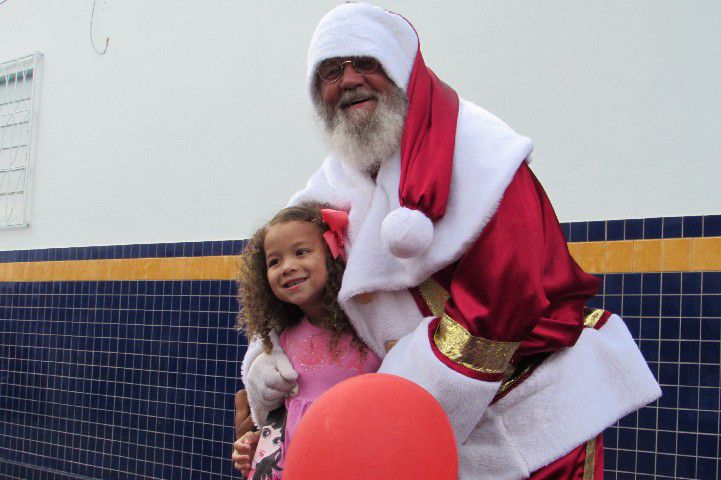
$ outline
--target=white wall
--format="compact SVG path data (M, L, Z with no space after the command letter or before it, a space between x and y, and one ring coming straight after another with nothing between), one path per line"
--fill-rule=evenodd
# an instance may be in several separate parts
M320 163L323 153L304 88L306 47L316 23L334 1L245 1L97 0L94 28L95 45L102 50L106 36L112 37L106 56L92 50L88 34L92 1L11 0L0 5L0 62L38 50L44 53L31 188L30 229L0 232L0 250L69 246L245 238L286 201ZM562 221L721 213L721 120L721 3L716 0L677 2L603 0L534 2L474 1L437 2L385 1L381 5L401 12L417 27L426 62L464 97L479 103L536 142L534 168L548 190Z

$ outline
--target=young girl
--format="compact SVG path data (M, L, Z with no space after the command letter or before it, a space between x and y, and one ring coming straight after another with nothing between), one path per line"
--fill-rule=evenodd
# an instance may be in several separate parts
M324 391L343 380L359 374L375 372L380 364L379 358L360 341L337 302L337 297L345 264L342 243L342 228L337 227L338 222L348 224L345 212L323 209L321 204L309 203L283 209L253 236L241 256L239 287L239 298L242 308L238 317L238 324L249 339L261 339L267 352L272 348L270 332L279 333L280 343L298 375L298 394L284 401L287 412L282 451L286 452L302 414ZM235 468L247 474L250 469L251 454L260 435L253 431L234 443L233 461ZM273 471L273 479L280 479L283 461L282 457Z

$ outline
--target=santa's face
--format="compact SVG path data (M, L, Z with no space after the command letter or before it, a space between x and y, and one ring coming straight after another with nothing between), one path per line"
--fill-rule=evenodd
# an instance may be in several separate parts
M371 73L360 74L350 62L345 64L340 78L331 83L319 79L319 91L321 100L327 105L335 109L337 113L345 116L350 121L356 120L361 121L369 119L377 107L379 96L390 92L395 86L380 67ZM334 58L325 61L335 61L346 62L347 58Z
M407 110L407 99L404 91L393 83L380 68L372 73L359 74L350 63L346 63L341 77L333 83L318 80L318 90L315 100L315 110L323 125L323 131L330 148L335 153L343 160L357 168L369 172L376 172L380 164L399 150L401 138Z

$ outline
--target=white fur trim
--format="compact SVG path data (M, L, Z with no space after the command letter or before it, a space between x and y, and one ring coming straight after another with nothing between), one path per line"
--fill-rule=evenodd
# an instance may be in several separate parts
M438 401L447 415L453 428L458 446L462 444L481 417L485 409L495 395L501 383L477 380L452 370L438 359L431 348L427 326L434 317L428 317L418 325L414 332L402 338L388 353L383 361L379 372L397 375L412 381L425 389Z
M394 257L407 259L419 256L426 251L433 239L434 232L432 221L422 212L404 207L400 207L390 212L384 219L381 226L381 237L384 245Z
M405 89L407 85L414 62L418 45L418 38L413 28L404 18L399 15L374 6L362 3L345 3L334 8L321 19L312 37L307 58L307 89L312 100L315 94L315 74L318 64L326 59L335 57L370 56L380 61L386 74L398 86Z
M526 380L499 401L487 408L486 413L461 449L461 479L492 478L502 480L514 480L526 478L534 471L561 457L582 443L594 437L626 415L657 399L662 393L623 320L613 314L600 330L585 329L575 346L558 352L550 357Z
M400 177L400 158L398 154L382 163L375 183L363 172L357 170L332 155L328 157L319 171L311 177L306 188L293 197L292 204L307 200L325 201L337 208L350 209L347 251L348 259L339 298L343 302L363 292L392 291L419 285L433 274L460 258L478 236L495 212L505 190L520 165L532 150L532 143L528 138L518 135L500 120L476 105L460 100L449 199L444 217L435 222L433 241L422 255L407 259L400 259L392 255L383 244L381 238L381 224L388 214L399 207L398 188Z
M342 308L348 315L359 337L382 359L386 356L385 344L390 341L396 341L414 331L423 318L423 316L417 306L413 297L407 289L388 292L379 291L370 294L352 298L340 303Z

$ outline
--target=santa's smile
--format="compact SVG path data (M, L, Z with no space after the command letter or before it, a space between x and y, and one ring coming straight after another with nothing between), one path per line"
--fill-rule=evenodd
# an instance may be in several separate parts
M352 110L369 107L375 99L371 98L367 98L363 99L350 103L344 104L342 108L346 110Z
M282 285L283 288L289 290L295 290L299 288L307 279L307 277L303 278L298 278L286 281Z

